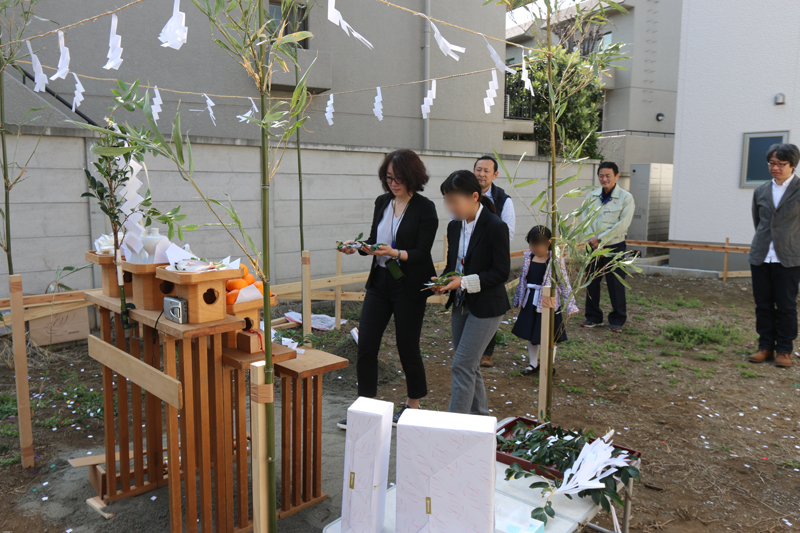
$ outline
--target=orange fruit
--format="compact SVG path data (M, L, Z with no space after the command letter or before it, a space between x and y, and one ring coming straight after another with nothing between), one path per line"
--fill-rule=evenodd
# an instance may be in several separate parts
M254 285L259 291L263 296L263 282L259 280L260 281L255 281Z
M237 298L240 291L237 289L231 291L227 293L226 299L226 303L229 305L233 305L236 301Z
M255 281L255 279L253 275L251 274L247 274L242 278L246 283L247 281L247 285L252 285Z
M245 265L240 265L240 267L244 270L244 274L245 278L249 273L249 270L247 266Z
M249 284L245 280L241 279L234 279L226 281L226 288L228 291L239 290L244 288Z

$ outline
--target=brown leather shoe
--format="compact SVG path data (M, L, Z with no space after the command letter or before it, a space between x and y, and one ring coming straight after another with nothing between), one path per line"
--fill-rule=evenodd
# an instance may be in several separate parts
M787 368L792 366L792 362L791 353L780 353L780 352L776 354L775 366Z
M481 357L480 366L483 367L493 367L493 363L492 358L493 357L484 355Z
M749 361L753 363L760 363L764 362L773 358L774 353L772 350L760 349L757 352L749 357Z

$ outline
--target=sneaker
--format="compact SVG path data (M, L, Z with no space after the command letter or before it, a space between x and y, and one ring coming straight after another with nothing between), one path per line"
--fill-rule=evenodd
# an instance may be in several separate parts
M622 331L623 327L622 325L610 325L608 330L614 333L618 333Z
M406 409L410 409L404 404L402 404L399 410L395 413L393 417L393 421L392 426L396 427L402 415Z
M590 320L585 320L584 322L580 323L580 326L586 328L591 328L600 327L604 324L602 322L598 323L599 322L594 322Z
M345 417L345 419L340 421L337 423L337 427L343 430L346 430L347 428L347 420Z

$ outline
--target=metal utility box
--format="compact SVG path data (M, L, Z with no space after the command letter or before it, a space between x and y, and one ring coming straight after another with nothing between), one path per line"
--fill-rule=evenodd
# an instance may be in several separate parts
M630 192L634 198L635 206L633 219L627 234L627 239L631 240L654 241L667 241L669 237L669 224L673 177L673 164L646 163L644 164L631 164L630 185ZM656 255L667 251L663 249L636 247L629 248L641 252L642 256Z

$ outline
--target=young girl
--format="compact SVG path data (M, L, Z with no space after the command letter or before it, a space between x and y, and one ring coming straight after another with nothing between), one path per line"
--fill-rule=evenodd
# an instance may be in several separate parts
M454 352L452 368L451 397L448 410L456 413L489 415L486 394L479 364L484 349L495 334L505 313L510 307L505 287L510 271L508 227L494 212L494 204L482 194L480 183L472 172L462 169L451 174L440 186L446 206L454 218L447 227L448 251L446 272L458 272L447 285L432 289L438 294L450 291L447 307L453 306L451 324Z
M523 266L518 286L514 298L513 305L521 309L512 333L520 338L528 341L529 364L522 371L523 376L539 372L539 347L541 335L541 312L548 312L549 308L555 307L555 331L556 343L566 341L567 337L562 316L562 302L566 302L567 312L571 315L578 312L574 299L563 259L559 258L558 263L560 274L557 281L555 301L541 289L551 285L551 272L549 266L550 259L551 229L537 225L532 228L526 237L530 250L525 252Z

